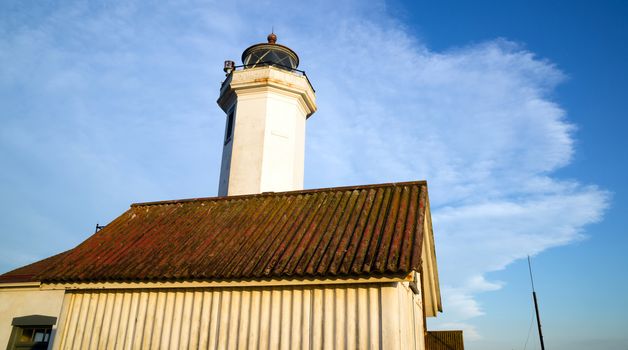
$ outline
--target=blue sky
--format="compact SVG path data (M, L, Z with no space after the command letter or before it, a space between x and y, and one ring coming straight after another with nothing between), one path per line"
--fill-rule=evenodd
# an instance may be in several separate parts
M620 2L487 2L320 1L306 5L291 2L201 1L163 2L38 2L4 1L0 6L0 159L1 221L0 270L4 271L71 248L90 235L96 223L106 224L135 202L216 195L224 117L216 103L224 59L239 60L243 48L263 40L273 25L280 42L295 49L317 92L318 112L307 122L306 188L424 179L429 183L445 312L430 327L464 328L468 349L523 349L528 336L532 310L525 256L532 253L547 346L554 349L625 349L628 345L628 282L625 273L628 263L623 250L628 244L625 133L628 72L628 7ZM526 348L539 347L533 330Z

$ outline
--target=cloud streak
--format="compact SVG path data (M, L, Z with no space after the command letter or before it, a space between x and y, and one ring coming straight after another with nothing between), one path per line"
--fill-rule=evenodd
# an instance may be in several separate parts
M330 84L320 88L319 99L333 100L333 111L321 110L321 124L311 134L308 166L312 169L336 169L340 171L317 174L316 187L329 183L341 184L398 181L426 178L429 182L445 310L445 317L436 326L464 325L470 340L477 339L481 336L468 321L484 313L474 298L476 294L501 288L501 283L485 280L486 273L503 269L517 259L582 239L584 226L600 220L609 200L608 193L593 186L582 185L575 180L557 179L550 174L569 163L573 154L574 126L567 121L566 112L550 97L555 86L563 81L565 75L548 61L540 59L516 43L501 39L444 52L434 52L407 35L401 27L385 27L373 22L347 22L335 31L331 47L339 48L338 56L348 58L336 71L328 71L324 81Z
M222 60L238 58L244 48L263 39L273 24L281 42L295 49L317 92L319 111L307 122L306 187L428 179L445 309L442 325L465 326L467 337L480 338L472 320L483 312L474 295L501 288L500 282L486 280L486 273L502 269L517 259L584 238L584 226L600 220L608 203L608 193L594 186L552 176L572 158L575 127L550 93L566 78L558 68L517 44L502 38L442 52L430 50L387 13L384 2L322 2L306 11L291 2L219 4L189 1L154 7L134 1L112 7L70 2L56 8L21 8L21 3L9 4L0 26L0 96L3 106L0 161L7 166L0 179L11 206L1 210L6 232L20 232L37 242L53 235L59 238L59 245L36 244L25 251L5 233L2 251L4 269L72 247L87 235L95 221L114 217L131 202L216 194L224 117L214 103L222 75Z

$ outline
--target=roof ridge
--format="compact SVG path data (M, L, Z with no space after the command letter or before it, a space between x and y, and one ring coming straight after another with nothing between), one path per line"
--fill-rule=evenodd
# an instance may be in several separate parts
M159 205L167 205L178 204L201 201L212 201L235 200L240 200L250 198L259 197L276 196L295 195L315 193L335 191L358 190L374 188L427 184L427 180L417 180L413 181L396 182L362 185L356 185L333 187L329 187L313 189L298 190L278 192L265 192L254 194L250 194L229 196L203 197L183 199L145 202L132 203L129 207L137 207Z

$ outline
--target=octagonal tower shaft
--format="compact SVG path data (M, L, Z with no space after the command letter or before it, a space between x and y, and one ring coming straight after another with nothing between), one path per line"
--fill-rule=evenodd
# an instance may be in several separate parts
M306 119L316 111L315 94L306 76L295 71L269 65L262 65L254 68L232 71L222 86L218 103L227 115L219 187L220 196L299 190L303 189L305 130Z

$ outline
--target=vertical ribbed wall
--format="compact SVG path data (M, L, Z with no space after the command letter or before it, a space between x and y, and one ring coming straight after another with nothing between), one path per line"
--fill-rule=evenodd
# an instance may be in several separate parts
M389 348L390 341L381 337L400 337L393 342L404 348L416 348L414 329L418 327L416 323L416 305L412 305L412 295L400 284L370 284L320 287L217 288L189 289L147 289L125 290L70 291L65 295L64 313L54 345L55 349L321 349L370 349ZM388 317L399 321L399 325L386 335L383 331L388 325L382 323ZM394 302L394 298L408 299ZM387 307L392 302L398 307Z
M402 343L402 348L409 349L425 349L425 337L424 318L422 308L422 303L421 296L412 292L412 291L406 283L400 283L396 289L398 293L398 299L400 302L399 315L401 327L403 334L401 335Z

